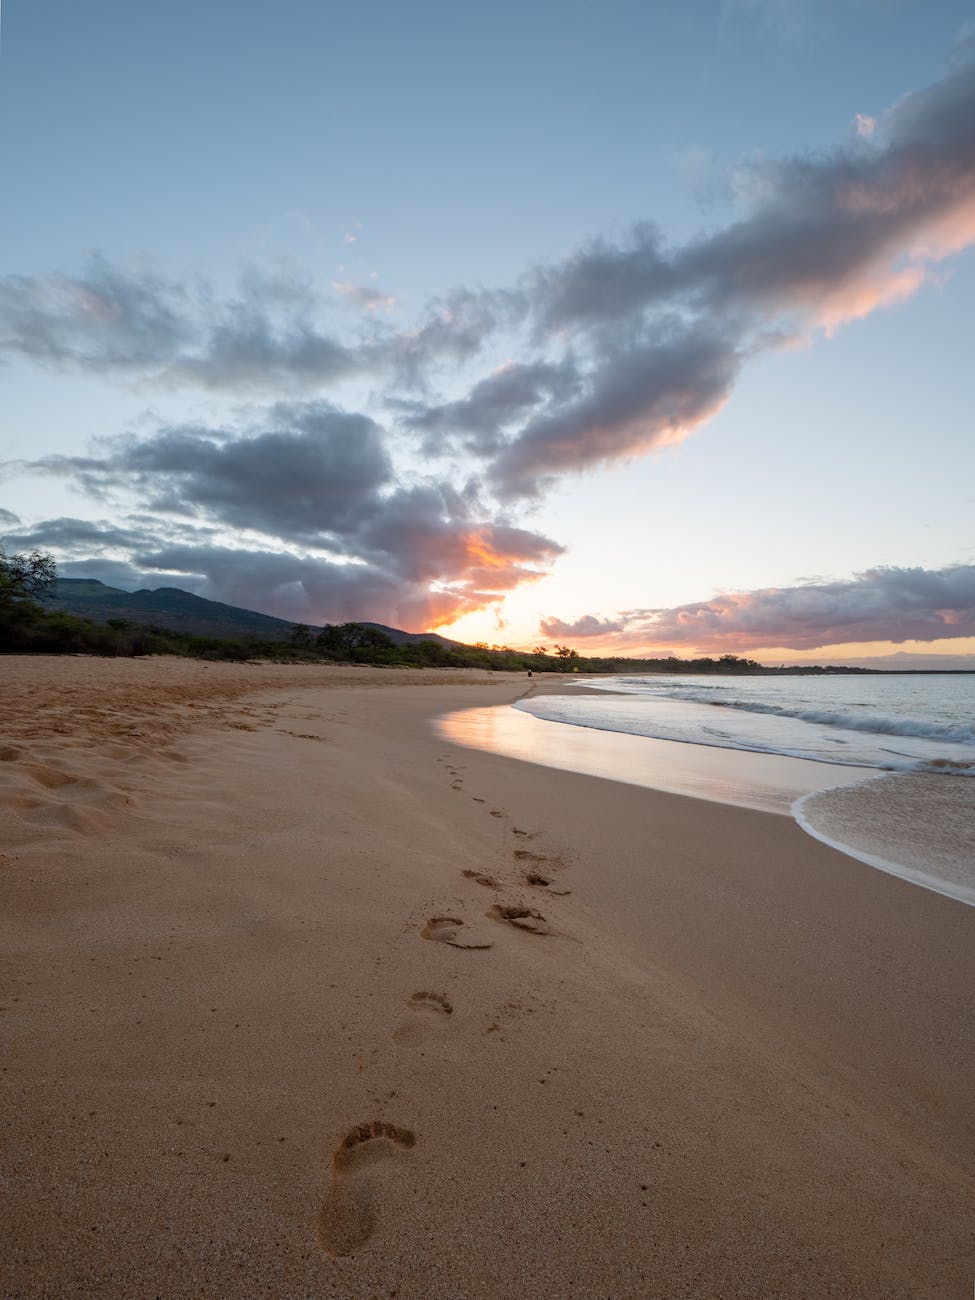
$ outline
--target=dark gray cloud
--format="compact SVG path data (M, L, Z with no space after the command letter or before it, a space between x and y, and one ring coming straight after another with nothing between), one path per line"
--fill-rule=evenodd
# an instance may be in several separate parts
M236 438L225 430L190 427L163 428L153 437L116 439L104 457L54 457L34 463L33 469L74 478L89 493L102 499L113 490L134 491L155 512L210 518L235 528L253 529L293 540L324 542L348 531L351 522L380 508L380 490L392 482L392 470L381 429L365 416L343 412L323 402L274 405L267 414L265 427Z
M571 359L566 357L558 365L539 360L529 364L509 364L475 384L466 397L458 401L427 406L417 402L399 404L401 423L405 428L424 434L423 448L428 454L437 455L455 445L474 454L489 455L502 447L505 430L543 404L558 405L578 391L579 379Z
M207 389L245 388L261 391L291 384L307 389L327 386L366 368L368 358L351 350L308 324L299 323L283 329L255 312L234 312L232 318L215 325L195 352L179 354L161 368L158 378L176 387L194 384Z
M958 565L939 569L877 567L844 580L721 594L710 599L674 607L627 610L614 621L618 630L607 639L617 645L718 653L780 648L802 650L837 644L883 641L927 641L975 636L975 565ZM593 617L588 615L575 626L549 619L541 626L546 635L585 635L582 629ZM611 633L609 622L602 630Z
M340 564L318 557L251 548L195 547L174 545L146 551L138 558L148 570L162 575L172 572L189 574L194 590L204 597L247 608L254 608L279 617L316 624L364 619L392 624L405 593L393 577L372 566ZM156 585L178 585L165 578L152 583Z
M423 627L496 603L508 590L539 578L563 548L541 534L517 527L485 510L474 492L433 480L403 483L394 474L381 429L370 419L318 403L275 404L249 429L162 428L154 435L114 440L101 456L47 458L22 468L63 477L105 503L136 498L139 512L128 513L123 523L54 519L15 534L17 542L53 549L78 573L86 560L91 574L137 572L144 585L182 585L213 598L317 622L358 617ZM270 544L227 546L227 535L263 534Z
M5 535L9 543L19 549L48 548L54 547L69 550L95 545L99 548L125 548L139 546L143 535L140 530L119 526L106 521L94 521L68 517L62 517L29 527L22 527Z
M568 473L638 455L680 438L718 409L729 393L740 363L733 340L705 326L688 331L667 332L613 355L592 371L585 393L575 401L531 421L495 455L488 469L489 480L501 498L538 496L555 480Z
M642 311L649 303L667 300L681 285L670 257L663 249L660 231L648 222L633 227L628 236L617 246L601 238L591 240L560 265L539 268L529 276L537 334L541 337L553 331L603 325Z

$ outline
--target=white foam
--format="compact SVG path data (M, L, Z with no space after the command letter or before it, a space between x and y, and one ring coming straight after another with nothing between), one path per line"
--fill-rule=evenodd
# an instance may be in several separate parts
M543 695L520 701L515 707L550 721L675 741L896 771L934 771L975 777L975 731L965 697L952 699L944 690L929 699L914 682L908 689L870 680L870 691L860 691L854 699L849 679L839 687L832 681L797 679L761 679L746 684L664 682L658 678L641 682L610 678L606 683L586 681L585 686L600 688L585 696ZM888 712L876 707L877 703L894 707ZM624 690L609 693L614 684Z

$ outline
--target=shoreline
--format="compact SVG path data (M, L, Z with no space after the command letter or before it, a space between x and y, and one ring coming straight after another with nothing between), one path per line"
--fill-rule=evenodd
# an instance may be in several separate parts
M975 974L972 911L830 851L786 819L444 745L431 720L446 710L511 702L526 685L520 676L258 668L72 661L7 661L0 802L10 833L2 857L7 964L4 1172L16 1195L4 1210L3 1271L12 1296L133 1295L150 1280L160 1293L453 1296L907 1296L959 1294L969 1284L975 1144L968 1095L975 1055L965 1002Z
M517 707L507 715L500 709L467 710L438 721L439 732L455 742L532 762L713 802L790 816L805 833L854 860L975 907L975 784L965 786L968 777L880 768L689 740L664 739L567 718L554 721ZM579 683L555 681L536 694L618 694ZM937 843L930 841L933 820L940 831Z
M438 731L449 741L524 761L714 803L788 816L796 800L804 795L870 780L878 769L835 763L825 763L789 756L652 737L565 721L551 721L515 707L509 716L490 708L465 710L437 721Z

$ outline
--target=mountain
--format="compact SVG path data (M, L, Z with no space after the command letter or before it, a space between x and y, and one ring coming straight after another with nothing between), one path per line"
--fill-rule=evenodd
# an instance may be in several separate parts
M294 624L290 621L203 598L176 588L168 587L130 592L109 586L97 580L58 578L53 594L45 600L44 605L103 624L112 619L124 619L135 624L151 624L168 630L197 635L234 639L255 638L269 640L287 640ZM461 644L434 633L410 633L373 622L363 625L384 632L396 645L432 640L446 647ZM321 627L311 626L311 631L317 634Z

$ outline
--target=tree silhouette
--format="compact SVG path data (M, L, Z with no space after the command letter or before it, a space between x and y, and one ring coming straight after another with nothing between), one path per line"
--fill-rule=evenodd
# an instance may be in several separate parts
M42 599L51 592L56 582L56 562L51 554L34 550L28 554L8 554L0 545L0 603L18 599Z

